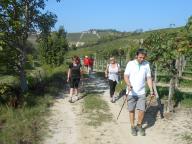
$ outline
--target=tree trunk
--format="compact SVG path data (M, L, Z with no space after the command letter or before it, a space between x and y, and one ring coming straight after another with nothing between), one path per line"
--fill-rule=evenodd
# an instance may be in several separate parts
M27 80L26 79L25 72L23 68L21 68L19 73L20 79L20 85L22 92L26 92L28 89Z
M20 64L18 68L19 70L20 84L20 85L22 92L26 92L28 89L28 87L26 77L24 68L25 64L25 60L26 56L25 55L25 51L24 46L21 46L22 54L21 52L20 59Z
M176 67L177 73L176 74L177 76L175 80L175 84L178 89L179 85L179 81L181 70L180 72L181 68L181 57L179 57L176 61Z
M172 112L173 110L173 98L175 90L175 76L172 76L171 80L170 81L169 91L168 100L168 105L167 112Z
M156 98L160 98L159 97L157 90L155 81L153 81L153 85L154 93L156 97Z
M182 57L182 73L184 71L186 64L186 60L184 54Z
M157 83L157 64L155 64L154 77L154 82Z
M178 77L181 78L182 77L183 67L183 56L180 56L179 59L179 66L178 73L179 73Z
M153 81L153 86L154 92L158 105L158 109L160 116L160 118L164 118L164 115L163 112L164 114L163 110L164 112L163 107L161 101L159 97L158 91L157 90L156 83L157 82Z

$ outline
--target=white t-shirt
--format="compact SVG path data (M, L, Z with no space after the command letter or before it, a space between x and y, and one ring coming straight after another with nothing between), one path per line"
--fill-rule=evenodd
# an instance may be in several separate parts
M124 75L125 75L129 76L129 80L131 84L132 88L132 91L128 94L131 95L144 95L145 93L145 83L147 78L150 77L151 77L151 72L149 64L149 62L145 61L143 61L140 65L137 60L133 60L129 62L128 63L125 70Z
M109 64L108 67L108 79L115 81L118 83L119 81L119 77L120 65L118 64L116 64L117 66L113 68L111 64Z

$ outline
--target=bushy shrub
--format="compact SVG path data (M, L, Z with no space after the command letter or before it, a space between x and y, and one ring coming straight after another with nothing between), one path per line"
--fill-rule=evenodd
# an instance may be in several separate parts
M20 95L21 97L21 92L20 88L16 86L12 86L7 84L0 84L0 104L6 104L13 107L17 107L19 104L20 99L19 101L20 97L21 99Z

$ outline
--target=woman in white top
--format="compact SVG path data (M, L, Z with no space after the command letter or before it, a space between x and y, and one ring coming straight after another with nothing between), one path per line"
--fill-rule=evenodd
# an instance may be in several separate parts
M114 57L111 57L110 60L110 64L108 64L106 69L105 72L105 77L108 77L109 81L110 90L110 94L111 102L115 103L113 102L115 102L115 98L114 95L116 86L119 81L120 72L121 70L120 71L120 66L116 61Z

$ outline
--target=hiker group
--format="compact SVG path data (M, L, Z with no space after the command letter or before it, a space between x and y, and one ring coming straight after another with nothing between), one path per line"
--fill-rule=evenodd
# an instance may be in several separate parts
M83 71L86 71L86 72L89 76L93 71L93 68L94 60L91 55L90 57L86 56L85 56L83 60L82 59L83 63L83 67L81 64L81 60L78 56L74 56L72 57L72 61L69 65L69 68L67 76L67 82L69 82L70 86L70 97L69 102L73 103L75 101L79 99L81 97L78 97L79 89L78 89L81 77L82 77L83 73ZM84 67L84 70L83 69Z
M124 71L124 79L127 89L126 93L126 97L127 105L129 113L131 128L131 135L136 136L138 132L143 136L145 135L145 131L142 125L146 108L146 91L145 87L146 83L147 82L150 92L150 96L154 98L153 84L152 80L150 67L149 62L145 60L147 53L145 49L139 48L136 53L135 59L132 60L128 62ZM110 100L113 104L118 98L115 94L116 87L117 83L119 83L121 74L121 70L120 66L116 60L114 56L109 59L109 64L107 64L105 72L105 77L108 79L110 90L109 89ZM82 66L77 56L72 57L72 63L69 65L68 76L67 80L70 82L70 98L69 102L73 102L73 90L77 101L78 99L78 88L80 80L82 73ZM83 65L86 70L88 74L93 70L93 62L94 60L89 61L90 59L87 55L83 60ZM135 123L135 114L137 109L138 111L138 120L136 126Z

